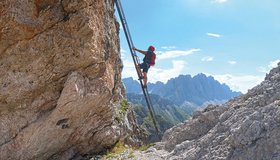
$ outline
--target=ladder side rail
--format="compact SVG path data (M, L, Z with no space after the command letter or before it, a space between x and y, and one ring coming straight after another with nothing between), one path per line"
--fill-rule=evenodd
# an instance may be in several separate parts
M124 31L129 47L132 56L135 63L135 60L134 55L136 55L135 51L131 48L133 48L133 43L131 39L131 36L129 35L129 31L128 29L126 20L124 16L124 12L123 11L119 0L115 0L117 8L120 18Z
M146 93L147 97L147 98L151 107L152 111L154 115L156 121L156 116L154 108L152 104L153 104L151 100L150 95L146 87L145 89L144 89L147 94ZM158 125L158 124L157 123L157 125Z
M131 49L134 47L130 32L129 31L126 19L124 13L120 0L115 0L117 8L121 21L122 25L124 29L125 34L129 47L133 60L135 66L136 68L139 63L140 63L139 59L136 55L136 54L135 50ZM138 77L140 80L141 74L140 76L138 71L137 70Z
M131 43L131 46L134 47L134 46L130 32L129 27L128 29L128 24L125 16L124 11L122 7L121 1L119 0L117 0L119 5L120 10L122 14L123 19L125 22L125 28L129 39ZM136 55L134 49L133 52L134 50L134 55Z
M159 139L159 130L158 126L156 122L156 118L154 113L153 112L153 108L148 98L148 93L144 90L146 89L142 87L142 88L144 95L145 98L148 106L148 110L149 109L152 120L153 123L158 136Z
M150 95L146 87L147 97L148 99L150 104L153 104L151 100ZM151 109L152 107L152 111L154 115L156 116L155 113L154 107L152 105ZM155 118L156 118L157 117L155 117Z

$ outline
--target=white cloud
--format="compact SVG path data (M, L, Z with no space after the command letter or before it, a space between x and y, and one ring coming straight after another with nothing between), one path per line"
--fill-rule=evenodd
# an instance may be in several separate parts
M269 70L270 69L277 67L277 65L280 61L280 59L276 59L278 60L271 61L268 66Z
M122 26L121 22L119 22L120 26L120 28L118 29L123 30L123 26Z
M219 4L227 2L229 0L212 0L213 3L221 3Z
M280 61L280 59L275 60L270 62L269 63L266 67L261 66L257 68L258 71L263 73L267 73L273 68L277 67L277 65Z
M125 49L121 48L121 53L127 53L127 51Z
M208 56L204 57L200 60L203 61L207 61L207 62L215 60L213 59L215 58Z
M207 75L211 75L212 76L221 83L224 83L228 85L232 90L236 91L240 91L243 93L245 93L250 89L254 87L262 82L264 78L264 76L245 75L234 75L230 74L216 75L212 75L208 73L204 73Z
M188 50L185 50L187 51L181 50L176 50L166 51L160 52L163 54L160 54L156 57L159 59L167 59L174 58L182 56L186 56L195 53L193 52L197 52L201 50L199 49L192 49Z
M123 78L132 77L135 79L138 79L137 73L133 62L134 61L130 60L132 61L125 59L123 61L124 68L123 66L122 76Z
M235 61L228 61L229 64L234 65L238 62Z
M207 33L207 35L211 37L220 38L222 36L219 34L211 33Z
M186 63L185 61L180 60L174 61L176 60L172 61L172 68L166 69L164 69L153 67L150 68L148 76L148 81L154 83L158 81L165 83L170 79L179 76L181 74L183 74L183 71L185 67Z
M176 48L176 46L162 46L161 48L165 50L171 50Z
M121 51L121 58L124 59L125 58L125 54L128 52L122 48L121 47L120 53Z
M259 67L258 66L257 71L264 73L267 73L268 71L269 70L265 67L261 67L263 66Z
M150 82L154 83L158 81L164 82L165 83L170 79L174 77L176 77L183 73L183 69L185 68L186 62L184 61L179 60L177 61L172 61L172 68L166 69L159 68L155 67L151 67L148 72L148 82ZM122 74L122 78L132 77L133 79L137 80L138 78L133 62L126 60L124 60L124 68Z

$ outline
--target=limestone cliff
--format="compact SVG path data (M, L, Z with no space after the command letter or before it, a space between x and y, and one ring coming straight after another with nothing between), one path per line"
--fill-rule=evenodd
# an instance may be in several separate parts
M168 159L207 160L280 160L280 62L277 67L272 69L261 84L248 91L248 93L232 100L222 106L209 106L203 110L195 113L191 119L172 128L165 132L162 141L145 153L137 152L135 156L139 159L159 159Z
M123 127L131 128L128 123L123 123L127 116L120 116L121 103L124 93L121 77L122 66L119 51L118 25L114 16L114 5L112 0L0 0L0 155L0 159L10 160L41 159L68 159L77 154L83 154L89 152L98 152L116 143L123 133Z

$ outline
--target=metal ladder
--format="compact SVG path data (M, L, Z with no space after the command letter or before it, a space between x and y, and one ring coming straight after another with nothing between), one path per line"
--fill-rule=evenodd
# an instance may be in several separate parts
M132 49L134 47L132 39L125 16L120 0L115 0L115 2L118 12L120 18L124 31L127 41L133 60L135 66L141 86L149 111L155 128L158 137L159 139L159 135L160 131L156 122L156 119L154 109L152 105L152 103L146 86L144 89L143 85L143 81L141 77L143 77L142 72L141 73L140 69L137 69L137 65L141 63L140 62L139 58L136 54L136 51Z

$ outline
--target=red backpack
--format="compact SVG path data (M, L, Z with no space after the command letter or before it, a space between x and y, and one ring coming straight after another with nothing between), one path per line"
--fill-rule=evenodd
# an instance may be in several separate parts
M147 51L147 53L144 58L143 61L147 63L151 66L154 66L155 64L156 54L152 51Z

